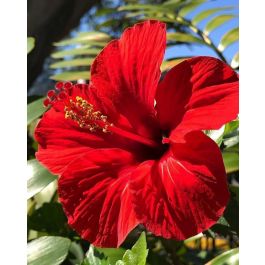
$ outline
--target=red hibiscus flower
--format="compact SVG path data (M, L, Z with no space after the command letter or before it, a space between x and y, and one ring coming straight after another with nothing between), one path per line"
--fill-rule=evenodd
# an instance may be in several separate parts
M49 91L45 104L51 105L37 126L35 136L40 148L36 154L37 159L53 173L59 175L58 187L59 197L71 227L83 237L98 247L116 247L122 243L130 231L140 224L156 235L179 240L183 240L208 228L215 223L222 214L229 199L225 170L220 151L216 143L204 134L202 130L218 129L224 124L236 118L238 113L238 75L228 66L218 59L207 57L196 57L186 60L172 68L160 82L160 69L166 45L166 25L157 21L146 21L126 30L119 40L111 41L96 58L91 69L91 80L89 85L65 83L58 83L55 91Z

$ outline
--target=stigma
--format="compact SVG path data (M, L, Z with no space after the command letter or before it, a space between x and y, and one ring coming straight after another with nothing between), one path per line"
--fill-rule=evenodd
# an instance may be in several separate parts
M72 91L76 85L74 85L70 82L58 82L55 86L55 90L49 90L47 94L47 98L42 102L45 107L53 106L56 102L60 102L64 104L64 115L65 119L69 119L72 120L78 124L80 128L87 129L92 132L101 131L104 133L110 132L109 127L114 125L107 121L107 116L103 115L100 111L96 111L93 105L86 100L79 96L72 97Z

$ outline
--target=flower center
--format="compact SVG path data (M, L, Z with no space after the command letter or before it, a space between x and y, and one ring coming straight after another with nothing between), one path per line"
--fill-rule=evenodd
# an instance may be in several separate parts
M100 131L104 133L114 133L118 135L126 138L143 144L155 148L160 147L159 143L153 140L115 126L113 123L108 122L108 117L104 115L99 111L95 110L93 105L86 100L79 96L74 97L70 95L73 88L72 83L68 82L64 83L60 82L55 85L56 90L52 90L48 91L47 96L43 103L46 107L53 104L58 101L64 102L64 111L66 119L70 119L76 122L79 126L81 128L87 129L91 132L95 132Z

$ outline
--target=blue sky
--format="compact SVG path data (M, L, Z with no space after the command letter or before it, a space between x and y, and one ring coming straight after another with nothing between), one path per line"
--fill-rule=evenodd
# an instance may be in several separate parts
M235 14L236 16L235 18L227 22L212 32L210 35L211 39L217 47L223 35L228 31L233 28L238 27L238 16L239 12L238 8L239 4L239 0L214 0L216 1L211 1L203 4L197 8L186 17L190 19L203 10L212 8L228 6L235 6L235 9L226 11L221 11L222 15L224 13L231 14ZM216 53L212 49L208 47L203 45L199 45L195 44L190 46L184 45L179 45L176 47L171 47L167 49L166 53L165 58L177 57L182 56L190 56L207 55L217 57ZM224 54L228 62L230 62L235 54L238 50L238 42L233 44L226 49L223 54ZM209 20L210 20L215 16L221 12L219 12L209 17L198 24L199 28L203 29Z

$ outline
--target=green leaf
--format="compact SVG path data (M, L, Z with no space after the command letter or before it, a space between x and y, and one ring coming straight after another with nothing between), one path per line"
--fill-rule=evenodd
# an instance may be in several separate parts
M214 30L220 26L227 22L235 17L235 15L231 14L223 14L225 15L220 15L215 17L209 22L207 24L204 30L204 32L207 36L208 35Z
M188 243L193 241L196 240L197 240L203 237L203 233L200 233L196 235L189 238L185 240L184 239L184 243Z
M180 6L183 2L183 0L167 0L169 1L164 1L166 2L162 3L162 6L169 8L176 8Z
M183 33L177 32L175 33L167 33L167 40L172 41L182 42L187 43L193 43L204 44L204 42L199 38L190 34Z
M81 43L89 44L93 44L96 46L101 46L101 45L105 46L106 42L107 42L110 40L110 36L105 33L99 32L82 32L78 34L77 37L72 38L55 43L54 42L54 46L63 46L75 44L83 44Z
M142 232L139 238L131 250L126 250L122 260L116 262L116 265L144 265L146 264L146 260L148 253L147 245L146 240L145 232Z
M86 71L79 71L65 72L51 76L50 78L57 81L75 81L80 79L89 80L90 78L90 74L88 70Z
M58 265L62 263L65 259L68 253L71 241L69 239L61 237L48 236L44 236L30 242L27 247L27 264L30 265Z
M233 121L232 121L226 124L225 127L224 133L224 137L228 136L232 133L238 129L239 125L239 120L235 120Z
M187 57L180 57L178 58L174 58L173 60L169 60L163 61L160 68L162 72L166 71L170 69L176 65L189 58Z
M56 179L57 178L53 175L47 170L42 166L41 166L37 160L33 159L34 160L29 160L27 163L27 168L29 175L29 177L27 181L27 199L31 198L33 196L39 192L44 188L50 183Z
M67 56L87 55L89 55L96 56L101 50L102 49L93 48L89 48L89 46L83 46L85 47L71 49L67 50L65 50L53 53L51 55L52 58L63 58Z
M50 68L54 69L59 68L75 67L84 66L90 66L94 59L95 58L77 58L79 59L68 60L64 60L50 65Z
M234 8L232 6L228 6L226 7L221 7L209 9L203 11L197 15L192 19L192 23L196 25L213 14L215 14L217 12L225 10L230 10Z
M115 263L119 260L121 260L125 252L125 249L119 248L96 248L98 252L104 254L104 255L107 259L107 264L110 265L115 265Z
M219 45L218 48L221 52L223 51L232 44L238 41L239 37L239 29L237 28L235 28L233 29L228 32L223 36Z
M32 37L28 37L27 40L27 53L30 53L33 49L35 45L35 39Z
M96 250L94 246L92 245L91 244L87 253L86 252L86 257L84 261L80 264L83 265L108 265L106 260L102 260L98 257L96 255Z
M228 148L229 149L225 149L222 153L223 158L225 166L226 172L227 173L231 173L239 170L239 156L238 152L228 150L230 149Z
M239 170L239 158L238 149L238 145L234 146L224 149L222 153L224 161L226 172L227 173L231 173Z
M44 98L41 98L37 100L32 102L27 105L27 125L28 125L33 121L41 116L46 110L47 109L43 106L43 102Z
M234 56L231 62L231 66L234 70L235 69L239 67L239 52L237 52Z
M226 208L224 213L224 217L225 217L230 226L230 231L233 231L238 234L239 232L239 188L240 187L231 185L229 186L230 194L230 200Z
M193 0L193 1L189 3L184 5L181 9L179 13L179 15L183 17L187 15L189 13L193 11L199 6L205 2L207 1L205 0Z
M156 5L140 4L135 4L133 5L125 5L118 8L118 11L127 11L146 10L156 12L162 11L165 12L171 11L167 9L160 5Z
M41 232L45 232L51 235L66 235L67 219L63 211L61 204L56 202L52 202L48 203L45 203L39 208L32 213L27 219L27 225L28 229L30 229Z
M206 264L207 265L238 265L239 263L239 250L240 249L236 248L227 251L216 257Z

